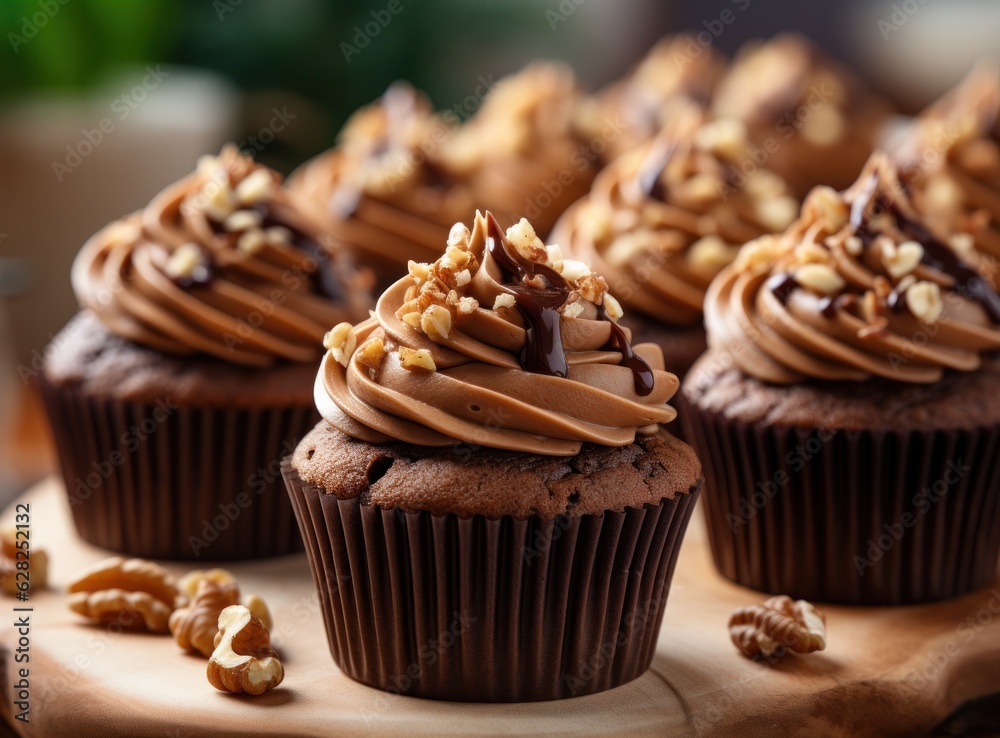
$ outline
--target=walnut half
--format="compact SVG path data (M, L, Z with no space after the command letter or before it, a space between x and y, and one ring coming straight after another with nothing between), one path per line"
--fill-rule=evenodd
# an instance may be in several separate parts
M241 604L239 587L233 574L222 568L206 571L193 571L181 579L180 586L190 598L190 602L172 613L169 619L169 630L181 648L191 653L200 653L207 658L212 655L218 630L218 620L221 613L226 607ZM241 602L259 619L268 631L272 625L270 613L265 602L258 595L250 594Z
M239 589L235 582L218 582L206 578L199 581L197 591L187 606L176 610L170 615L169 622L170 631L181 648L192 653L197 652L206 657L211 657L215 647L214 642L218 629L218 617L225 608L239 603Z
M168 633L168 620L171 613L183 599L172 575L157 564L146 560L112 557L84 570L68 584L67 590L70 595L68 605L71 610L85 617L105 623L117 623L123 627L143 627L151 632Z
M279 685L284 678L284 671L275 651L270 648L270 636L260 619L247 608L241 605L234 605L225 608L219 616L215 650L212 654L206 672L208 680L213 686L222 691L259 695Z
M737 648L751 658L758 656L779 658L789 651L803 654L826 649L826 618L812 604L804 600L793 601L790 597L782 595L770 598L761 605L755 605L739 608L732 615L729 622L730 635Z

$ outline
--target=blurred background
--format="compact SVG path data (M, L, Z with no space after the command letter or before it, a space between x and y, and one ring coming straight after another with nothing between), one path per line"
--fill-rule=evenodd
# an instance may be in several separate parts
M996 29L1000 27L1000 4L992 0L842 0L836 3L789 0L381 0L349 3L339 0L4 0L0 4L0 369L0 503L51 470L47 433L29 386L48 342L77 308L68 277L71 260L85 239L105 223L145 204L161 187L191 171L199 155L215 151L227 140L283 173L334 143L338 129L353 110L379 96L394 79L406 78L430 95L437 107L467 119L480 104L476 93L535 57L567 59L593 91L622 75L660 36L685 30L706 34L714 48L731 55L746 41L793 29L809 36L904 111L914 112L960 78L978 58L997 57ZM728 9L736 20L719 22Z

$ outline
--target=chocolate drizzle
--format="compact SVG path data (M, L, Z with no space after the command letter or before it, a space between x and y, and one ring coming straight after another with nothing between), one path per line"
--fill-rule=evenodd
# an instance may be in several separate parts
M494 216L487 211L488 230L486 248L503 272L505 287L514 293L515 304L526 325L526 342L518 358L525 371L566 378L568 374L568 361L561 337L561 315L557 310L565 304L571 290L565 279L551 267L526 259L508 245L505 234ZM636 393L641 396L649 395L653 388L653 372L647 363L634 352L623 330L610 319L603 307L598 306L598 315L611 324L612 334L611 343L622 355L621 365L632 371ZM543 288L526 286L523 280L542 276L550 286Z
M612 332L611 343L616 350L622 353L622 359L620 365L628 368L632 371L635 389L636 393L641 396L647 396L652 392L654 384L654 375L648 364L640 357L636 355L623 330L619 325L610 319L604 307L600 306L597 311L600 318L606 320L610 323Z
M766 285L780 302L786 303L792 292L799 286L793 275L785 273L772 275L767 281Z
M953 278L955 282L953 289L963 298L980 303L994 323L1000 323L1000 296L978 271L961 260L955 250L935 237L925 226L905 215L895 201L883 202L877 199L873 202L879 178L878 172L873 172L861 195L852 203L850 219L851 225L861 235L866 247L871 241L874 235L868 230L869 220L865 212L869 205L880 207L894 217L901 231L922 245L923 251L922 263Z
M641 191L649 198L666 201L666 194L662 180L662 174L671 160L676 149L676 142L665 144L659 139L649 152L638 169L636 176L637 183Z

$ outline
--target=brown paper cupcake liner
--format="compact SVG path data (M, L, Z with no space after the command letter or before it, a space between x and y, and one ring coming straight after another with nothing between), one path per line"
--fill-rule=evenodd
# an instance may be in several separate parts
M39 385L49 419L74 524L80 536L91 544L136 557L178 560L226 560L264 558L302 551L302 540L280 476L280 461L319 419L313 407L251 409L185 406L162 400L155 402L122 401L90 395L73 386L57 386L40 377Z
M854 431L754 425L732 421L687 405L685 417L687 436L705 467L704 507L714 561L721 574L739 584L766 592L835 603L870 605L901 605L956 597L994 582L1000 550L1000 432L997 428L939 431Z
M281 467L297 516L321 602L332 658L348 676L371 686L399 694L438 699L489 702L538 701L578 696L606 690L639 677L651 664L681 541L699 490L644 508L552 520L472 517L384 509L352 499L340 499L302 481L287 459Z

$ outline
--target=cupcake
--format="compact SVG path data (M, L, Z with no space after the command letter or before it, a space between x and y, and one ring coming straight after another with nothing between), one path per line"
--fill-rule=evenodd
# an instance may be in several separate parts
M73 264L72 284L83 310L53 339L40 380L74 522L80 535L90 543L130 555L164 559L238 559L276 555L302 549L296 523L280 479L279 461L318 420L308 388L320 353L316 348L329 324L364 316L371 300L320 227L281 187L281 177L229 147L218 157L203 157L197 172L160 192L144 209L102 229L87 242Z
M596 95L596 114L599 120L616 120L622 132L610 142L604 160L610 161L640 144L647 144L670 123L677 105L692 102L702 106L708 106L717 83L725 71L726 60L710 46L701 44L696 36L684 34L661 39L631 71L623 78Z
M676 104L672 121L655 141L626 153L599 173L589 195L569 209L555 228L551 238L563 248L566 257L584 261L605 276L611 289L630 313L621 322L631 328L637 341L651 341L662 346L668 369L682 378L707 346L701 313L706 291L713 277L734 258L739 246L762 235L785 229L798 214L798 203L781 177L761 167L746 175L737 169L748 144L746 130L738 120L706 121L697 106Z
M453 128L442 116L435 114L428 100L405 83L395 83L378 101L356 112L345 125L336 147L301 166L289 179L289 187L320 212L331 235L352 253L357 263L373 267L382 286L390 284L405 272L408 260L431 261L438 257L453 222L472 216L473 200L467 185L448 168L445 159L445 143L453 135Z
M801 198L815 185L828 185L838 189L849 186L871 153L888 112L887 106L875 97L848 71L826 57L805 38L792 34L783 34L769 41L748 44L742 48L719 84L713 103L716 116L736 118L746 123L754 149L751 160L758 165L764 164L784 177Z
M530 219L539 233L546 234L565 209L588 191L609 143L619 135L620 129L615 120L590 120L591 101L579 86L571 70L565 65L552 62L535 62L496 84L479 109L442 148L450 169L461 173L473 189L476 201L513 222L522 214Z
M894 154L903 179L910 189L915 208L935 227L953 233L952 245L963 251L974 247L986 261L993 286L1000 286L1000 182L1000 69L985 65L974 70L959 86L920 115Z
M1000 547L1000 498L995 491L1000 468L1000 365L993 354L1000 346L1000 297L976 270L919 219L886 156L875 154L853 186L841 194L821 186L808 195L800 217L784 234L751 241L711 285L705 305L710 350L692 369L681 388L686 432L706 467L705 508L714 560L721 573L741 585L800 598L848 604L908 604L957 596L994 582Z
M315 385L316 403L324 417L281 468L301 526L334 660L353 679L392 692L437 699L498 702L548 700L602 691L639 677L651 663L678 550L701 484L700 465L690 448L660 428L675 415L667 403L678 385L655 345L630 345L628 331L614 322L621 311L600 277L588 271L569 271L523 220L505 233L491 214L477 215L471 231L459 223L451 230L447 252L433 264L419 264L383 294L371 319L353 327L344 323L332 329Z

